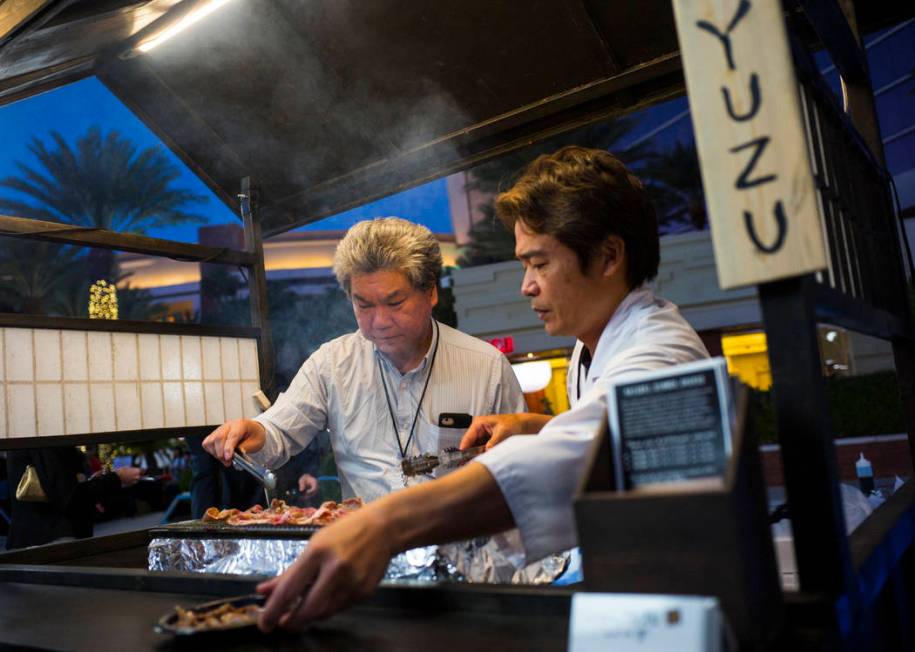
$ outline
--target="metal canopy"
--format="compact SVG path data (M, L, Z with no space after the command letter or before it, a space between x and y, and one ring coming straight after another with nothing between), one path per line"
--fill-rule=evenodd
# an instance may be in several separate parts
M550 134L682 92L682 78L670 1L608 2L597 0L466 0L441 2L433 0L234 0L150 53L129 56L133 46L197 5L197 0L8 1L1 4L0 37L0 103L6 103L93 74L140 117L234 210L241 177L250 176L259 190L259 212L264 235L272 235L466 167Z

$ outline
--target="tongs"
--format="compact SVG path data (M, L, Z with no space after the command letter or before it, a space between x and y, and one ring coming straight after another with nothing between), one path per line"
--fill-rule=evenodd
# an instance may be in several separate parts
M428 474L438 467L449 469L458 467L485 451L485 444L463 450L456 448L447 448L436 454L427 453L403 459L402 464L402 469L405 476L414 476Z
M270 470L254 462L247 454L240 450L236 449L233 456L233 467L240 470L246 471L255 477L267 490L271 491L275 490L277 483L276 475Z

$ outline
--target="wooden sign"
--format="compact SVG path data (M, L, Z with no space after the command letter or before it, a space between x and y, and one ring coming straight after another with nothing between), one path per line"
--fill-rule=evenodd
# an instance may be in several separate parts
M673 0L676 21L699 157L720 286L727 289L818 271L827 267L824 231L815 193L797 85L780 0Z

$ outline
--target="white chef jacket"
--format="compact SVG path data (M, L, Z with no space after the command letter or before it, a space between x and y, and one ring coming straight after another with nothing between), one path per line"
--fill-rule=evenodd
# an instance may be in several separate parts
M403 374L358 331L327 342L305 361L289 386L269 409L254 419L266 428L265 448L250 457L269 468L277 468L308 445L319 432L328 428L344 498L359 496L369 501L406 486L401 471L401 454L397 438L405 447L430 365L433 372L416 423L415 433L406 456L436 452L443 448L458 445L465 429L437 427L439 414L448 412L475 415L522 412L526 409L521 387L505 356L492 345L439 323L427 353L417 368ZM385 377L391 410L386 399L381 374ZM398 431L395 437L392 410Z
M611 385L624 375L661 368L709 357L706 348L694 330L683 318L674 304L655 296L652 290L643 285L629 293L617 308L600 336L593 359L587 372L580 363L583 347L580 341L576 343L569 369L568 388L572 409L555 417L536 435L514 436L477 458L494 476L506 500L521 534L527 561L533 561L577 545L572 499L584 469L588 451L607 409L607 394Z

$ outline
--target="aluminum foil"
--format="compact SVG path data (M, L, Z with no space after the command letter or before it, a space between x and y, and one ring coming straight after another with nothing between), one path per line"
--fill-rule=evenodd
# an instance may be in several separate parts
M499 536L452 544L412 549L396 556L391 560L384 579L389 582L411 582L429 583L452 582L474 582L528 584L543 584L551 582L563 572L569 555L558 555L523 568L523 556L520 552L520 541L509 532ZM201 538L154 538L148 546L148 566L150 571L180 571L245 575L274 575L282 572L291 565L308 544L308 540Z

